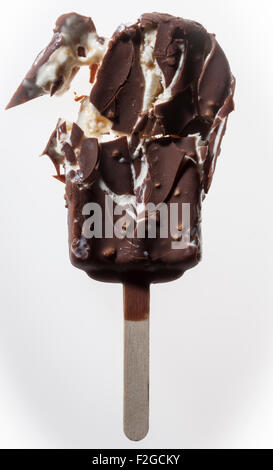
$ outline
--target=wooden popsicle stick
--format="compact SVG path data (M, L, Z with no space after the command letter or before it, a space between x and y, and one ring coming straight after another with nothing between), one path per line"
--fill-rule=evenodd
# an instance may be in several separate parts
M142 439L147 435L149 427L149 310L150 296L148 284L134 284L126 283L124 286L124 432L129 439L134 441L138 441Z

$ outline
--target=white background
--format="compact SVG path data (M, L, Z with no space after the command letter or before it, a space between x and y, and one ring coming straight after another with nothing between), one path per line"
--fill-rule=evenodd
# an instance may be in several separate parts
M0 251L1 266L0 369L0 448L157 448L273 447L273 392L272 237L272 9L270 1L141 1L50 1L10 0L1 6L1 97L1 169L0 200L1 228ZM122 431L122 368L123 334L121 286L97 283L70 265L68 258L66 216L63 197L64 187L52 178L53 168L47 158L38 158L59 116L74 119L77 113L77 104L71 105L71 94L59 99L41 98L11 111L2 110L38 52L48 43L55 20L61 13L73 11L92 16L100 35L110 35L119 23L134 20L144 11L163 11L199 21L211 32L215 32L228 58L237 81L236 96L236 112L231 115L212 187L203 209L203 262L174 283L153 286L151 290L151 337L150 432L146 439L136 444L127 440ZM82 80L78 80L71 88L79 90Z

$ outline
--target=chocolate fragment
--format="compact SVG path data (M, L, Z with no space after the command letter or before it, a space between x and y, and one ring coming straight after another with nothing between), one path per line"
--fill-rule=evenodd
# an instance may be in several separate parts
M65 184L66 182L66 178L64 174L60 174L62 175L53 175L54 178L61 182Z
M76 163L76 157L74 152L73 149L70 144L66 143L64 143L63 148L63 150L65 154L66 159L69 163L74 164Z
M198 88L198 97L201 116L202 115L211 117L215 115L217 111L223 104L230 91L231 83L231 75L229 65L223 52L215 38L212 38L212 47L205 66L199 79Z
M57 172L57 176L61 175L60 174L60 165L63 164L64 160L64 155L63 151L60 151L58 147L57 142L61 137L67 133L66 122L60 119L59 119L57 123L56 127L52 133L46 146L43 152L42 151L42 155L47 155L52 161L55 167Z
M158 64L162 71L164 76L166 88L170 85L175 73L174 65L179 63L180 58L182 53L181 42L177 41L174 37L174 32L178 29L178 25L176 20L172 18L172 20L164 21L159 21L158 25L156 41L155 45L154 54Z
M123 38L119 41L112 41L100 67L97 74L97 79L91 93L90 100L93 105L99 110L101 114L105 114L106 109L114 99L119 90L125 82L131 69L133 58L133 44L127 37Z
M140 31L135 27L126 28L120 33L115 34L97 74L97 79L90 96L90 101L104 116L113 121L113 129L127 133L131 132L141 110L143 97L143 91L144 79L141 68L139 58L139 53L141 37Z
M69 13L58 18L54 31L53 37L49 44L43 51L39 53L31 68L6 107L8 109L48 93L52 96L63 87L65 81L70 82L79 69L77 62L77 56L83 57L84 46L80 45L81 40L86 38L86 34L96 32L95 26L90 18L74 13ZM48 78L41 81L41 72L46 64L51 60L54 53L61 47L65 47L69 49L64 52L67 56L67 61L55 62L57 76L53 80L49 73ZM70 65L73 56L74 66ZM71 70L65 68L71 66Z
M79 163L81 174L81 178L83 182L91 182L95 179L95 174L98 168L99 156L99 151L98 142L96 138L85 138L82 142L81 149L80 153L77 158Z
M75 147L79 144L80 141L83 136L83 132L81 128L75 123L73 123L71 131L70 139L72 147L74 148Z
M108 142L100 144L100 172L104 182L113 193L120 194L134 194L133 189L133 183L131 169L130 165L131 161L130 159L127 138L122 136L121 138Z
M152 142L147 149L147 158L149 165L149 171L151 180L156 182L146 202L151 202L157 205L158 204L165 201L168 197L174 185L178 178L184 160L185 152L180 149L176 144L168 139L162 139Z

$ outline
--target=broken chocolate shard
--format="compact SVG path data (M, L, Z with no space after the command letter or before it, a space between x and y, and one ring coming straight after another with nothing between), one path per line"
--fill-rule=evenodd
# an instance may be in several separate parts
M64 45L64 40L60 33L56 33L47 47L43 51L39 53L33 64L31 68L18 88L11 99L6 108L7 109L14 107L41 96L45 94L45 92L42 88L36 81L38 72L41 68L50 58L55 51Z
M73 148L77 146L79 143L84 134L81 128L75 123L74 122L72 126L70 138L71 144Z
M76 157L72 147L71 146L71 145L66 142L63 146L63 150L67 161L71 164L75 164L76 162Z
M126 28L121 32L114 35L107 53L97 73L97 79L91 92L90 101L104 116L113 121L113 130L129 133L132 131L142 107L144 78L140 64L139 55L141 36L140 31L135 28Z
M178 179L182 165L184 160L185 152L178 147L176 143L169 139L159 139L148 145L147 152L147 158L149 165L149 169L151 180L155 182L154 186L146 202L151 202L157 205L162 202L166 201L175 183Z
M55 33L52 39L46 48L38 54L31 68L18 88L11 99L6 108L7 109L14 107L36 98L45 94L45 92L39 84L37 84L37 77L38 73L41 68L50 58L54 52L64 45L64 40L63 36L59 33Z
M81 178L83 182L91 182L95 179L95 174L98 168L99 155L99 151L98 142L96 138L86 138L82 140L81 149L80 153L77 158L79 163L81 174Z
M33 83L29 82L28 86L25 86L25 79L20 85L5 108L7 110L9 109L25 103L35 98L43 95L44 94L42 90Z
M6 109L19 105L48 93L52 96L57 92L64 87L68 87L69 83L73 78L79 69L77 61L77 56L82 57L84 46L80 44L82 39L86 40L86 34L96 32L95 27L91 19L75 13L69 13L60 17L57 21L54 30L54 34L48 46L42 51L38 55L31 68L8 104ZM59 62L55 57L55 63L52 58L62 46L63 48L63 55L67 59ZM52 60L51 67L51 74L46 74L45 65ZM52 65L54 74L52 78Z
M60 173L60 167L64 161L64 155L63 151L59 149L59 147L57 143L61 138L63 141L66 136L67 131L66 122L61 119L59 119L55 128L51 135L47 144L41 155L47 155L52 161L56 169L58 176Z
M128 146L127 137L122 137L113 141L102 143L100 145L100 165L99 170L103 180L111 191L117 194L133 194L133 183L130 163L131 163ZM113 158L113 154L119 155Z
M133 57L133 46L131 41L126 38L121 37L121 40L112 40L101 65L97 73L97 79L92 90L90 98L91 103L104 115L106 109L114 99L119 90L125 82L131 69Z
M195 157L196 151L196 140L195 136L190 136L186 137L178 138L175 140L176 145L183 151L185 152L185 154L191 157Z
M167 21L160 21L158 25L158 29L154 52L157 62L163 73L165 81L165 86L168 87L171 83L175 73L174 65L179 63L180 58L183 50L180 43L176 41L174 37L174 33L178 28L178 24L176 19L173 18Z
M212 38L212 47L199 80L198 86L198 90L200 113L205 116L208 115L208 111L211 111L213 116L215 116L217 112L222 105L229 94L231 86L231 73L229 65L224 53L223 52L215 38Z
M125 83L120 89L115 98L115 113L114 122L112 128L114 130L126 133L131 133L136 123L142 108L144 89L143 87L144 83L144 79L140 63L139 55L140 51L140 38L141 40L140 32L136 30L134 35L133 48L133 58L130 73Z
M65 184L66 182L66 178L64 174L59 174L61 175L53 175L53 178L57 179L59 181Z
M178 94L173 96L169 101L156 105L154 112L156 118L160 120L161 124L164 128L165 134L174 135L182 135L184 129L196 116L196 112L193 101L192 96L192 89L189 87L182 92Z

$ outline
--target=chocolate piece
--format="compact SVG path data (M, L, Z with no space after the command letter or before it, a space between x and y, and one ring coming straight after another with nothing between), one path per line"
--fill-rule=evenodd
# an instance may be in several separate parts
M78 145L80 141L83 136L83 132L81 128L75 123L73 123L70 138L71 144L73 148Z
M35 60L33 65L18 88L15 93L6 107L6 109L22 104L37 97L42 96L44 93L43 89L36 84L37 74L39 70L49 59L55 51L64 45L64 40L62 36L58 33L56 33L47 47L43 51L39 53Z
M96 138L87 138L83 139L80 153L77 158L80 166L81 176L82 181L87 182L91 182L95 178L95 174L98 168L99 156L99 151L98 142Z
M165 82L166 88L170 85L175 73L175 65L177 66L181 57L182 51L180 39L174 38L174 33L177 29L177 21L172 20L170 21L159 21L158 25L157 34L154 51L155 58L164 75Z
M63 150L67 161L72 164L75 164L76 162L76 157L72 147L71 146L71 145L66 142L63 146Z
M126 37L118 41L112 41L105 56L97 74L97 80L92 90L90 100L102 115L115 98L116 95L126 81L131 69L133 58L133 43Z
M62 150L59 150L57 143L61 136L67 134L66 122L60 119L59 119L57 123L56 127L52 133L46 146L43 152L42 151L42 155L47 155L52 161L55 167L57 172L57 176L61 175L60 174L60 165L63 164L64 159L64 155Z
M130 164L131 163L129 155L128 144L126 136L112 141L100 144L100 173L104 182L113 193L120 194L133 194L133 183Z
M66 183L66 179L65 175L61 174L63 175L53 175L54 178L61 182L65 184Z
M153 142L147 147L147 158L149 166L150 179L154 182L154 186L146 202L152 202L157 205L161 202L165 202L178 178L183 162L185 153L173 142L168 139L161 139Z
M198 82L198 96L200 111L201 115L208 116L208 117L215 116L216 112L223 104L229 93L231 84L230 75L230 70L229 65L225 56L219 45L214 37L212 37L212 47Z
M79 49L82 53L84 46L80 45L81 40L85 41L87 33L97 32L91 19L74 13L69 13L58 18L54 31L53 37L49 44L37 57L32 66L19 87L6 107L8 109L48 93L52 96L64 86L70 82L79 69L77 57L83 55L78 53ZM45 68L48 63L54 60L54 54L62 47L66 48L63 52L63 56L66 56L66 61L55 58L56 77L52 79L52 65L51 72L47 74Z
M114 123L112 127L114 130L128 133L132 132L133 128L136 123L142 107L144 86L144 79L139 60L140 38L140 33L136 30L133 37L133 43L134 47L133 52L133 57L131 69L128 78L115 97L114 106L113 105L108 109L113 109L115 113L114 116Z
M113 38L107 53L97 74L97 79L91 93L90 100L93 105L105 116L109 119L114 121L113 128L115 130L129 133L131 132L141 110L143 95L144 79L139 60L139 52L141 36L139 30L135 27L126 28L121 32L115 34Z
M171 100L156 106L154 111L155 117L159 120L161 124L164 128L165 134L180 135L182 134L184 128L196 117L193 100L192 99L192 92L189 86L187 89L180 93L174 96Z

